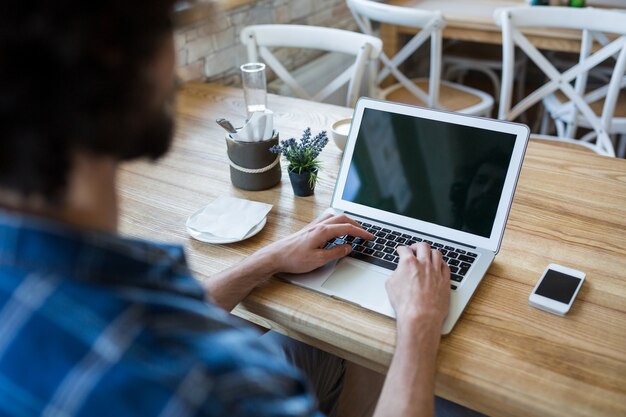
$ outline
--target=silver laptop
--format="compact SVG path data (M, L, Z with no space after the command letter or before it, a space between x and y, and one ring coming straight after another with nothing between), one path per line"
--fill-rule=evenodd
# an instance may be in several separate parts
M358 101L329 211L348 214L377 237L368 242L348 235L329 242L327 247L348 242L353 248L351 255L306 274L282 276L291 282L352 303L391 317L395 316L385 289L385 281L397 266L396 246L425 241L442 252L452 271L450 310L442 330L443 335L450 332L491 264L500 247L529 135L529 129L524 125L363 98Z

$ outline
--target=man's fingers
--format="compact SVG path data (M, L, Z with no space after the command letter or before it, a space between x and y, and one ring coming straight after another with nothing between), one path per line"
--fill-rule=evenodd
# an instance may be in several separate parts
M396 247L396 250L401 261L405 258L411 257L415 257L415 253L413 247L401 246L403 245Z
M374 239L374 235L366 231L360 227L350 224L343 224L325 224L319 227L319 231L320 241L323 242L335 237L340 236L346 235L350 235L362 238L368 240Z
M441 270L441 266L443 262L443 256L441 252L439 250L435 249L431 249L431 260L432 264L435 269L435 270L439 271Z
M323 223L330 224L341 224L348 223L360 228L361 227L357 222L346 215L342 214L340 215L331 216L323 220Z
M451 271L449 266L447 262L442 262L442 266L441 271L443 272L441 276L447 280L451 279L450 278Z
M338 236L349 234L369 240L373 239L374 237L371 233L367 232L354 220L344 214L338 215L333 215L329 213L325 213L308 224L304 229L314 229L318 225L350 225L357 229L350 229L351 232L342 233L334 236L329 236L328 239Z
M416 256L419 262L422 263L430 263L431 261L431 250L430 245L424 242L421 242L417 244L416 251Z
M333 260L342 258L350 253L352 249L350 245L346 244L338 245L330 249L324 250L320 250L320 255L322 258L321 263L324 264Z

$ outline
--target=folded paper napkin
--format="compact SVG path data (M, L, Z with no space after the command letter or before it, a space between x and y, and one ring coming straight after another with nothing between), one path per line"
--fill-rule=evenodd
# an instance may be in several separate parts
M209 233L215 236L225 238L243 239L251 229L261 222L266 216L273 206L268 204L231 197L221 196L190 217L187 222L187 227L191 228L202 233Z
M252 142L267 140L272 138L273 134L273 112L267 109L262 112L254 112L250 118L242 128L238 129L236 134L232 134L231 137L235 140L239 141Z

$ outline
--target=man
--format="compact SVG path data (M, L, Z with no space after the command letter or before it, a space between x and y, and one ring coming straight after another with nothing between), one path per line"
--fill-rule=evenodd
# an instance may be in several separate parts
M303 273L349 253L349 245L320 249L329 238L347 233L370 240L372 236L345 216L323 218L294 235L265 247L238 265L211 278L203 289L191 276L180 247L122 238L116 234L118 216L116 178L118 162L143 157L156 159L166 152L172 136L172 110L174 59L170 17L173 1L68 0L23 2L7 0L0 11L0 331L0 416L111 416L304 416L319 415L318 407L332 414L341 385L342 361L272 333L262 336L226 313L251 291L277 272ZM440 253L422 244L398 249L401 260L387 287L391 302L397 313L397 347L375 415L383 416L433 415L433 383L441 325L448 311L449 270ZM310 374L310 380L288 360L294 361Z

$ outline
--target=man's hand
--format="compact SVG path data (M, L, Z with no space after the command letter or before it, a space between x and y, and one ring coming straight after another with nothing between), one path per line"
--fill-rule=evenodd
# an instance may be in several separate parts
M418 243L410 247L402 246L396 248L400 258L398 267L387 281L386 286L390 301L397 314L397 328L396 349L374 416L409 416L431 417L434 413L434 380L436 369L436 356L439 344L441 328L448 311L450 292L450 270L447 264L443 261L441 252L431 249L427 243Z
M373 235L365 231L353 220L344 215L335 216L325 215L305 227L300 231L263 248L237 265L213 276L205 282L209 297L217 304L229 311L246 296L253 288L266 281L274 274L279 272L298 273L308 272L329 262L347 255L351 250L351 246L347 244L336 246L330 249L322 249L329 240L339 236L352 235L368 240L373 239Z
M450 292L450 270L447 264L443 261L441 252L431 248L427 243L418 243L410 247L398 246L397 251L400 258L398 267L387 281L386 286L390 301L396 313L398 322L398 329L405 325L412 325L415 321L426 320L442 325L448 312Z
M272 267L271 273L285 272L290 273L304 273L315 269L333 260L341 258L349 254L352 249L350 244L338 245L330 249L324 249L325 244L330 240L339 236L350 235L369 240L375 238L372 234L362 229L360 225L345 215L334 216L327 214L308 225L298 232L267 246L259 252L270 256Z

